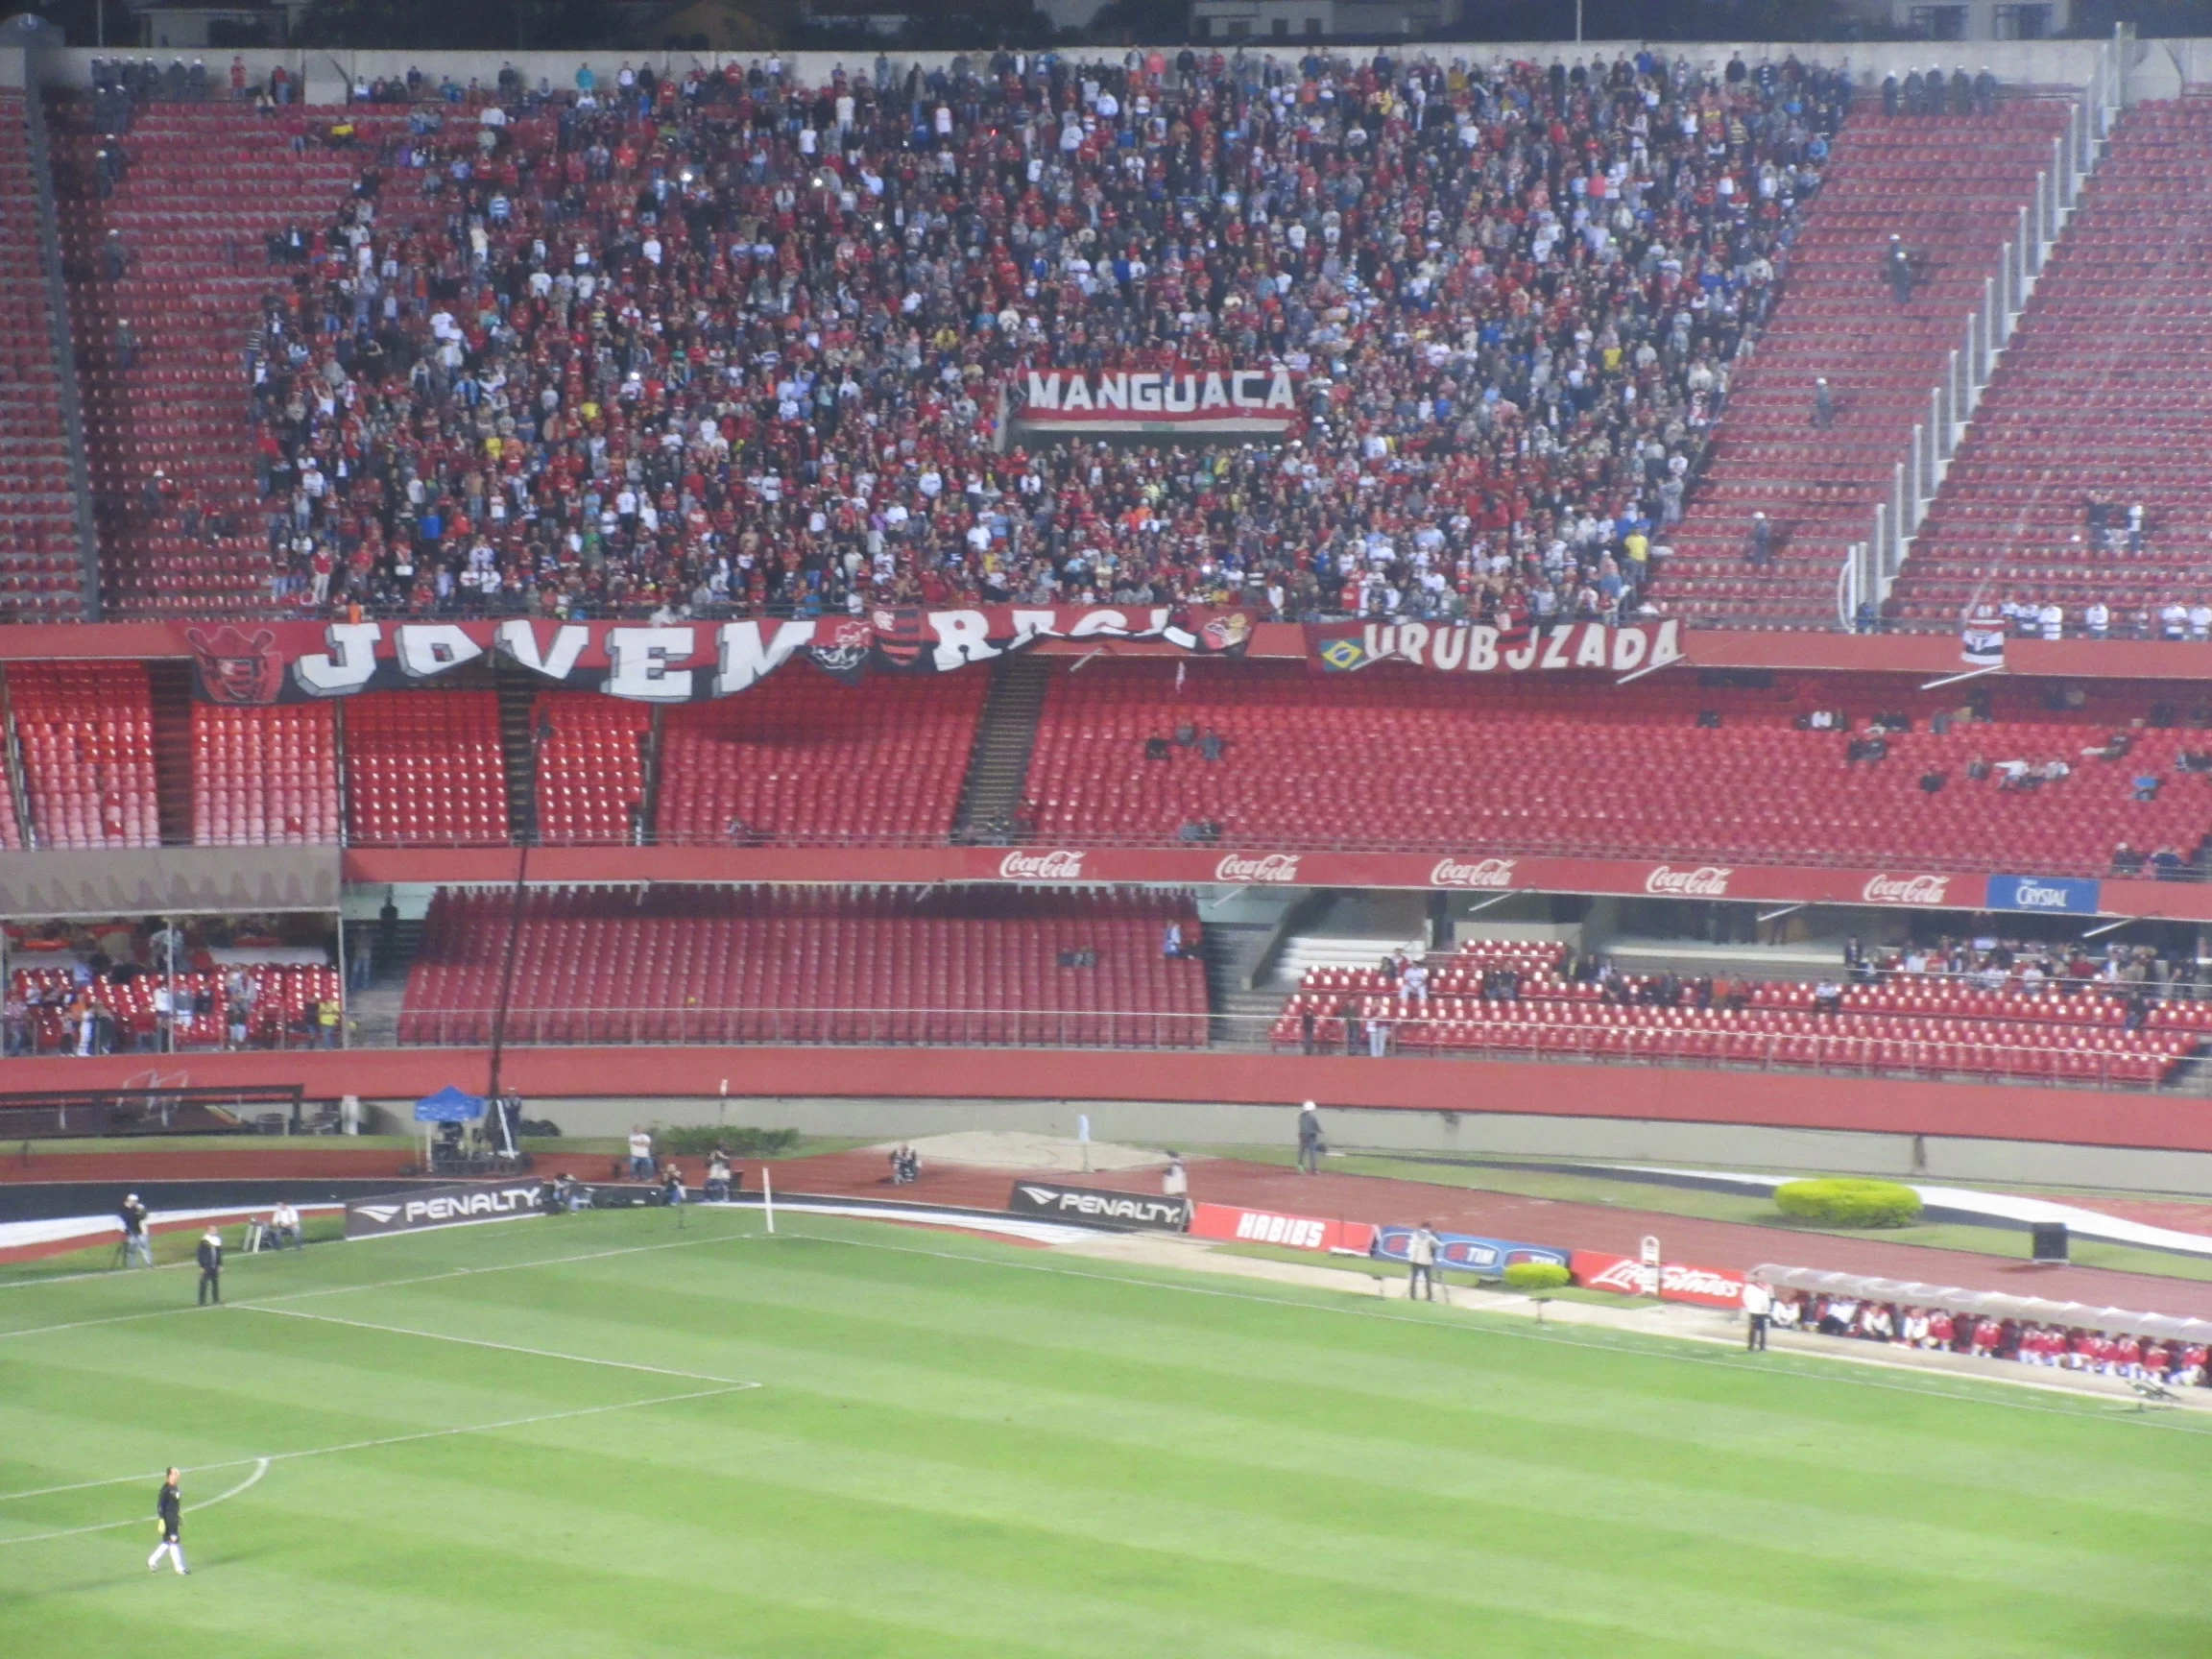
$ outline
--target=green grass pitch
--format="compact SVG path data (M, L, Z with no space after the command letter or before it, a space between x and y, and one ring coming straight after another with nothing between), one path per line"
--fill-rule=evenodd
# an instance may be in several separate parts
M1260 1659L1549 1655L2144 1659L2212 1653L2212 1434L2195 1418L1805 1358L1610 1336L1059 1256L957 1236L795 1214L768 1240L755 1212L632 1213L478 1227L234 1262L222 1312L192 1310L189 1271L108 1275L0 1288L0 1654L84 1657L758 1655ZM190 1579L147 1572L156 1471L184 1464Z

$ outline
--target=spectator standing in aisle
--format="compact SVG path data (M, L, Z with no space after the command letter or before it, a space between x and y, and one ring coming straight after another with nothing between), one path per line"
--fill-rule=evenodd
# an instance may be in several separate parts
M1772 1291L1761 1279L1751 1277L1746 1279L1742 1295L1742 1303L1746 1318L1746 1350L1750 1352L1766 1352L1767 1345L1767 1332L1774 1305Z
M1308 1100L1302 1106L1298 1122L1298 1168L1304 1173L1317 1175L1320 1171L1320 1163L1326 1149L1315 1101Z
M219 1231L211 1225L197 1244L196 1259L201 1271L198 1286L198 1305L221 1304L220 1278L224 1257L224 1246Z
M1764 570L1772 565L1775 540L1772 522L1762 510L1755 513L1746 547L1746 561L1752 567Z
M1911 255L1899 235L1891 234L1884 258L1884 274L1895 302L1901 306L1909 303L1912 296L1914 280Z
M1826 377L1820 377L1815 380L1815 395L1814 424L1817 430L1826 431L1833 427L1837 412L1836 398Z
M374 956L373 936L365 928L355 928L351 944L349 988L354 990L366 989L373 978Z

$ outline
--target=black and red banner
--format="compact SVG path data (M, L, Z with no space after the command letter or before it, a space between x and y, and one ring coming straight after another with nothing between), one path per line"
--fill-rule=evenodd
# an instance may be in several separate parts
M1243 655L1254 626L1242 612L1150 608L1000 606L952 609L881 608L861 616L655 623L500 620L196 625L185 632L198 665L198 695L204 701L236 705L308 702L429 683L477 661L499 659L559 685L653 704L702 701L741 693L788 662L799 660L849 682L873 673L941 674L1027 649L1046 639L1143 640L1196 654Z

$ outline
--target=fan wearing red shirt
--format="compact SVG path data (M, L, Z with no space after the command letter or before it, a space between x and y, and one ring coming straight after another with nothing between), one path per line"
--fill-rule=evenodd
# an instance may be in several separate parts
M1930 1316L1925 1346L1934 1349L1949 1349L1953 1343L1955 1333L1954 1321L1949 1311L1937 1310Z
M1993 1319L1983 1317L1974 1327L1972 1341L1972 1352L1980 1357L1991 1357L1994 1353L2001 1335L2001 1326Z
M2208 1358L2212 1358L2205 1344L2190 1344L2180 1353L2173 1380L2189 1386L2201 1385L2205 1381Z
M2111 1371L2116 1375L2129 1379L2139 1379L2143 1373L2141 1346L2133 1334L2124 1334L2113 1342Z

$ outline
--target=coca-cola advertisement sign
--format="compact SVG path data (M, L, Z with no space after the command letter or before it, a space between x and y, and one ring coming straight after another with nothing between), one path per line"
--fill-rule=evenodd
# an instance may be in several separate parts
M1670 1262L1661 1266L1661 1299L1719 1308L1735 1308L1741 1306L1746 1276L1741 1272Z
M1085 854L1083 851L1055 850L1042 853L1009 852L1000 861L998 872L1002 879L1022 881L1075 881L1083 878Z
M1650 871L1645 881L1645 892L1654 895L1688 898L1724 898L1728 895L1730 878L1735 874L1732 868L1707 865L1695 868L1678 870L1663 864Z
M1743 1272L1668 1262L1657 1269L1659 1296L1664 1300L1728 1309L1740 1307L1745 1279ZM1577 1286L1632 1296L1651 1293L1649 1269L1635 1258L1598 1252L1575 1251L1569 1265Z
M1647 1278L1648 1270L1636 1258L1601 1253L1575 1251L1571 1255L1570 1269L1576 1285L1584 1288L1609 1291L1625 1295L1651 1294L1652 1286Z
M1517 859L1493 857L1470 862L1463 862L1447 857L1437 862L1431 873L1430 884L1436 887L1503 890L1512 885Z
M1214 878L1216 881L1261 884L1287 884L1297 880L1301 857L1297 854L1274 854L1252 857L1232 854L1223 856L1215 867Z
M1863 889L1863 901L1871 903L1915 906L1939 906L1946 902L1950 876L1923 875L1896 878L1878 873L1869 878Z

